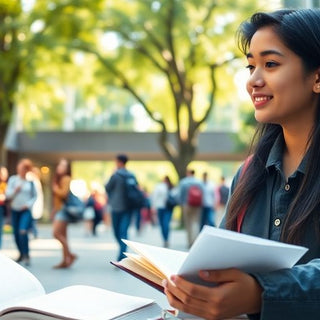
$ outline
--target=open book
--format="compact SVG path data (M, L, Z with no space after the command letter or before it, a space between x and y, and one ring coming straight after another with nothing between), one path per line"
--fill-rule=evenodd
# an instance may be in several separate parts
M76 286L71 286L46 294L42 285L30 272L4 255L0 254L0 319L10 319L21 320L30 319L47 320L51 319L78 320L106 320L110 319L133 320L138 320L152 318L159 318L161 314L161 310L160 306L150 299L136 297L118 293L95 287L78 285Z
M188 252L179 251L140 243L127 240L123 240L134 253L126 253L127 257L118 262L110 262L113 264L157 289L163 292L162 279L169 279L171 275L176 274L181 275L187 279L198 284L209 285L209 283L201 280L197 273L201 270L209 270L231 268L237 268L249 273L254 272L268 272L285 268L290 268L306 253L308 249L304 247L273 241L213 227L205 226Z

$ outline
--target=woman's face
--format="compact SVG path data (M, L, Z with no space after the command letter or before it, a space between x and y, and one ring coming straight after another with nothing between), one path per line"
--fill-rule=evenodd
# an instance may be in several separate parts
M17 174L23 178L25 178L28 171L29 171L29 167L23 159L22 161L18 162L17 167Z
M68 166L68 162L65 160L61 160L58 164L56 170L57 174L63 175L67 173Z
M300 126L309 123L313 124L318 98L319 89L317 85L319 77L316 71L307 75L304 70L301 58L292 51L286 47L271 27L265 27L258 30L254 35L251 41L249 51L247 55L250 76L247 82L247 90L253 102L255 109L255 117L258 122L279 124L283 126Z
M8 171L6 167L0 167L0 181L7 181L8 179L8 175L9 177Z

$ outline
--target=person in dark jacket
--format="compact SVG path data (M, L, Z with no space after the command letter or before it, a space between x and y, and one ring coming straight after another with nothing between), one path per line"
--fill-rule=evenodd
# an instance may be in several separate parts
M126 250L126 244L120 239L128 239L128 228L129 228L133 212L128 206L126 202L125 185L125 176L130 175L134 175L126 169L126 165L128 160L127 156L123 154L119 154L116 158L116 170L109 180L105 186L109 201L108 203L111 209L112 226L115 238L119 245L118 261L125 257L124 253Z

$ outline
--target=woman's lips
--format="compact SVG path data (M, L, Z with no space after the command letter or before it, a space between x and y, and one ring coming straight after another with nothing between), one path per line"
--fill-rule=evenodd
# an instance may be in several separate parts
M258 95L254 96L253 94L252 99L255 107L261 107L268 103L272 98L272 96L262 95Z

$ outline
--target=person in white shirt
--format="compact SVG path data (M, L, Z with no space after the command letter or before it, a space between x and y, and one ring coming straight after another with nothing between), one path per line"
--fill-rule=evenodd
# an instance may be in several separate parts
M37 167L33 167L32 171L28 172L27 176L27 180L32 181L33 181L34 185L36 189L37 197L32 207L31 214L32 212L32 232L35 238L39 237L38 236L37 221L43 216L44 204L44 197L43 190L41 182L41 172L39 168Z
M164 244L163 243L164 248L169 246L169 240L170 226L174 205L170 205L168 199L173 188L173 186L169 177L165 176L163 180L156 185L154 190L151 196L151 200L152 206L156 211L161 232Z
M27 173L32 170L33 166L31 160L24 158L19 161L17 165L17 174L10 177L8 181L6 192L6 197L10 204L13 232L15 241L20 254L16 262L23 262L26 266L30 265L28 232L32 226L32 215L31 213L32 207L37 197L37 192L34 184L32 181L28 181L26 177Z

